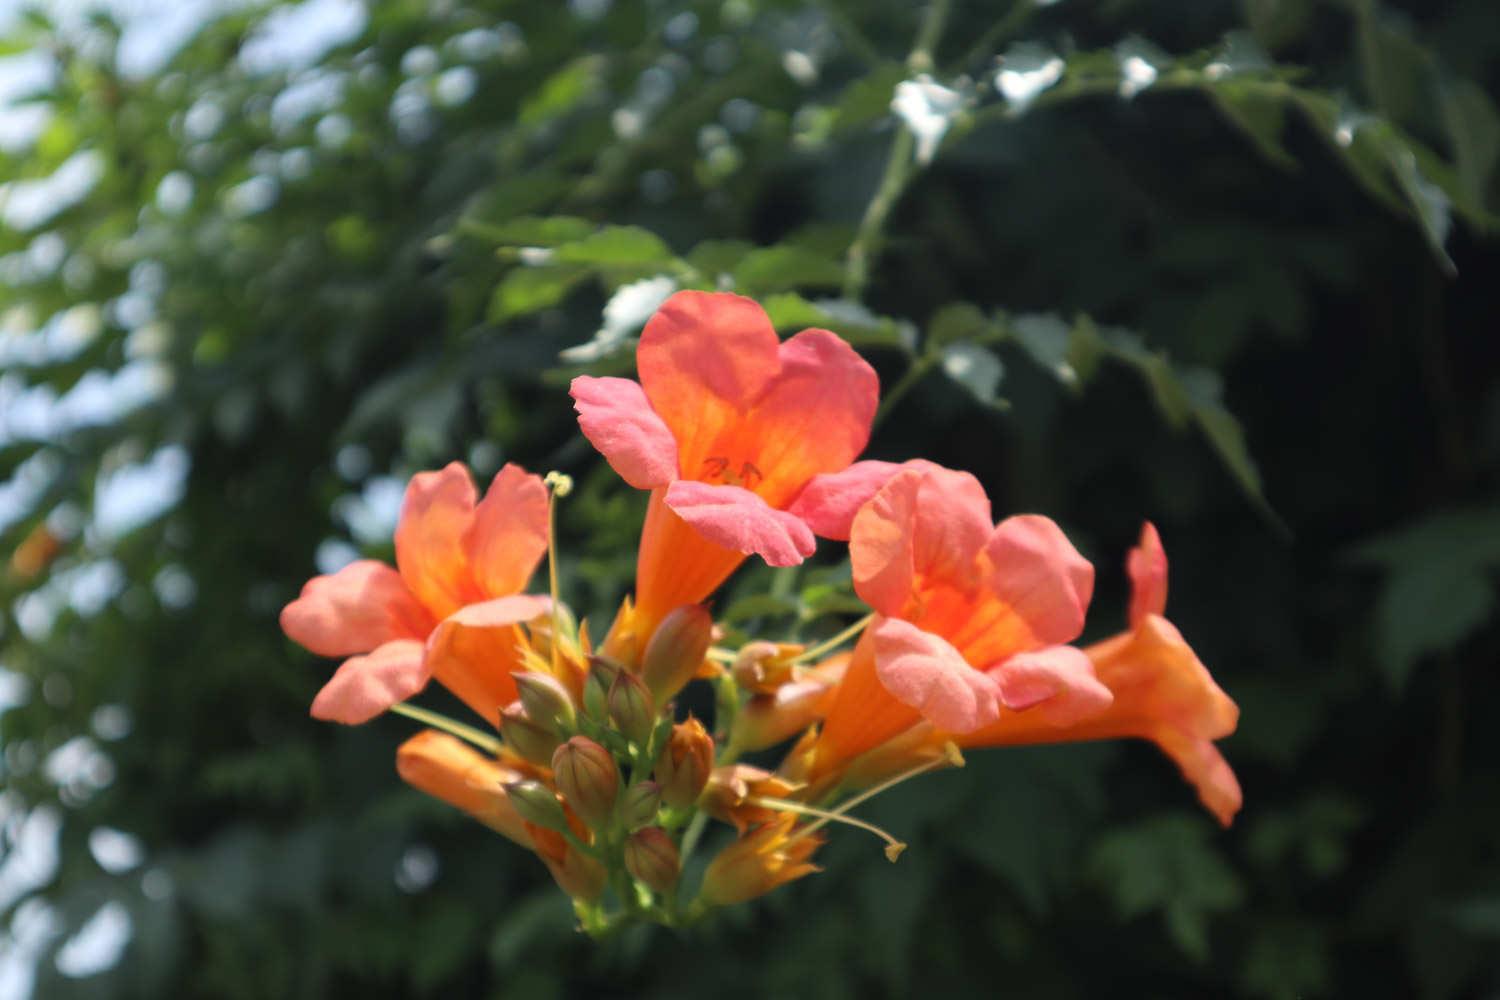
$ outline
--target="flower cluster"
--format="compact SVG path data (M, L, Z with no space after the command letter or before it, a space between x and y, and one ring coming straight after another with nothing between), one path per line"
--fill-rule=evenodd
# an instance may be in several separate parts
M312 703L314 717L356 725L390 709L430 724L397 750L397 770L406 782L459 808L537 855L575 904L582 928L598 935L634 919L677 924L809 874L830 822L876 831L893 860L904 845L848 812L896 780L962 762L961 749L1130 737L1152 740L1178 767L1208 810L1227 826L1241 805L1240 786L1213 742L1235 730L1237 710L1166 617L1167 559L1150 523L1125 561L1133 592L1125 632L1080 648L1095 571L1048 517L1021 514L994 523L986 493L974 476L926 462L857 461L869 438L880 389L874 370L834 333L810 329L781 342L760 306L738 295L681 291L666 301L644 328L637 354L639 379L577 377L570 387L582 432L629 485L650 492L633 589L598 645L558 597L523 593L550 544L553 507L570 483L505 466L481 499L460 464L411 479L395 536L396 568L365 560L311 580L280 618L287 635L316 654L346 658ZM847 543L855 591L871 615L817 647L758 639L729 650L705 602L749 555L775 566L796 566L815 551L817 537ZM406 703L434 678L488 723L483 730ZM683 866L712 820L735 829L693 885L683 885ZM716 688L714 731L678 709L679 692L698 681ZM789 746L775 771L738 762L742 754Z

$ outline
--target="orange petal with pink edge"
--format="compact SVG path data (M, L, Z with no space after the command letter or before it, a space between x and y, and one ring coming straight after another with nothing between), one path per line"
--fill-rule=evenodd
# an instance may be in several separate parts
M482 501L477 505L463 539L472 578L484 595L495 598L513 595L524 589L548 545L548 494L542 479L513 464L506 464L496 475Z
M315 577L305 584L299 597L282 610L279 623L287 636L317 655L335 657L367 652L394 638L424 638L434 623L432 616L417 602L396 570L375 560L357 560L334 573Z
M905 613L920 579L973 587L973 561L992 531L989 501L977 479L968 474L925 463L918 467L907 467L893 476L855 516L850 533L850 554L855 590L863 600L885 615Z
M757 478L752 487L774 508L786 508L814 476L846 469L866 446L878 402L879 382L872 368L845 341L827 330L804 330L781 344L777 354L778 372L754 402L746 420L716 441L713 448L740 470L749 461ZM684 474L696 475L694 467L684 462Z
M639 489L650 489L667 484L678 477L678 445L670 429L652 407L639 383L624 378L579 376L572 381L570 390L583 434L628 484Z
M895 474L904 468L903 464L872 460L855 462L843 471L819 475L811 479L786 510L804 521L816 535L836 541L848 541L855 515Z
M1069 725L1103 712L1113 702L1113 693L1098 680L1092 663L1084 652L1072 646L1061 645L1017 654L987 672L998 686L1002 703L1013 711L1031 710L1039 713L1054 725Z
M427 728L404 742L397 751L397 770L402 780L423 792L458 808L524 847L531 848L533 843L524 823L507 796L503 785L524 779L525 775L480 752L449 734Z
M916 710L939 730L958 733L971 732L999 718L1000 690L994 679L969 665L955 648L941 637L901 619L877 617L868 629L873 641L877 675L887 691L898 700Z
M474 516L476 492L468 472L461 463L454 462L439 471L419 473L411 478L406 490L395 535L396 560L402 577L413 594L437 618L445 617L464 604L482 598L470 578L465 540Z
M759 554L770 566L790 566L799 564L815 550L815 540L811 531L801 519L770 506L759 496L738 486L716 485L679 479L668 488L664 498L666 506L711 543L734 552Z
M419 692L426 684L429 674L424 662L424 645L419 639L397 639L383 644L370 653L346 660L319 692L311 706L312 717L352 725L363 723Z
M683 291L672 295L646 323L637 350L637 370L646 396L678 443L683 474L693 476L707 454L707 449L723 429L740 419L779 371L778 338L764 310L752 300L735 294Z
M1129 552L1126 563L1127 573L1131 583L1131 596L1127 621L1133 628L1147 615L1160 615L1164 613L1167 597L1168 561L1156 529L1150 521L1143 524L1138 545Z
M980 570L988 590L1023 621L1037 645L1050 645L1068 642L1080 635L1093 588L1094 570L1051 519L1039 515L1019 515L1001 521L985 543Z
M429 639L427 657L432 676L489 722L498 726L499 710L519 696L512 675L520 667L525 637L518 625L546 614L552 605L548 597L536 595L514 595L466 606L439 623Z

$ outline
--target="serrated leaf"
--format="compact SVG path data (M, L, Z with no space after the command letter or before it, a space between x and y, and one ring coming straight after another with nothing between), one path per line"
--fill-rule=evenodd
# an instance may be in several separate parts
M733 272L736 288L744 294L751 295L809 287L838 287L844 278L843 267L839 262L800 247L782 245L753 250L745 255Z

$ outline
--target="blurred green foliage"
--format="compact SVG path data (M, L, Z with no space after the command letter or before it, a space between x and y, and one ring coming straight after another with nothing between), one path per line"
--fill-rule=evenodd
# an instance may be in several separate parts
M233 6L195 22L34 14L10 26L0 69L29 78L0 137L0 550L13 553L0 586L0 977L33 967L38 996L608 995L841 996L897 995L1478 996L1500 990L1500 682L1495 580L1500 557L1500 383L1494 337L1500 48L1491 0L952 2L927 54L907 55L931 13L913 4L757 0L309 3ZM875 800L868 813L913 845L897 866L852 836L829 845L826 872L682 938L644 932L598 949L572 931L570 910L533 859L395 779L391 754L410 724L392 717L353 731L312 723L305 708L328 670L281 638L274 616L308 576L357 552L388 558L391 503L404 476L460 456L483 477L508 460L579 477L560 522L565 590L600 623L627 588L642 501L578 437L563 385L570 374L630 369L631 303L683 286L734 288L762 298L781 330L826 325L853 341L881 371L886 400L873 457L925 456L978 473L1001 509L1053 514L1100 568L1099 631L1124 604L1118 562L1144 515L1158 522L1173 560L1172 614L1244 713L1226 750L1246 786L1246 809L1228 834L1197 813L1170 767L1143 745L991 752ZM734 627L828 634L850 609L847 573L827 554L798 572L746 568L718 604ZM925 71L948 90L907 125L890 112L895 87ZM927 164L919 129L938 128Z

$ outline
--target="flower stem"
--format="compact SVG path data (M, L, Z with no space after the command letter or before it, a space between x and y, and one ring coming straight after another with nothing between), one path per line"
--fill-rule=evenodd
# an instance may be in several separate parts
M848 640L856 636L866 628L874 617L873 613L867 615L834 636L805 650L793 659L792 663L804 663L815 659L835 649Z
M463 739L493 755L499 755L502 745L501 741L475 728L459 722L441 714L403 702L391 706L387 711L410 718Z
M886 221L915 172L915 140L912 131L903 125L899 127L890 149L884 172L847 253L843 289L843 296L852 301L861 301L869 276L871 261L878 247ZM938 39L950 5L950 0L933 0L928 8L912 51L907 58L908 69L914 74L932 70L932 51Z

